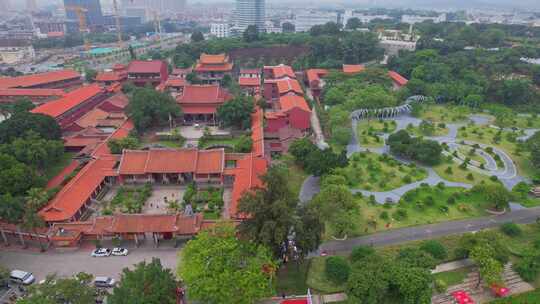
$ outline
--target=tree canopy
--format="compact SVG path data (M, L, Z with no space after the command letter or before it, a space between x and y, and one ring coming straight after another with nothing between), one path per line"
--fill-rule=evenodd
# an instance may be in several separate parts
M193 240L189 241L182 251L179 260L178 273L187 287L190 299L208 303L250 304L271 294L271 279L276 269L270 251L263 246L248 241L240 240L236 237L235 228L227 224L219 224L213 228L202 231Z
M1 122L0 125L0 144L4 143L8 143L15 139L24 136L28 131L32 131L38 134L42 138L50 140L59 140L61 137L61 129L55 119L47 115L30 113L28 112L17 112L8 119Z
M136 264L133 270L126 268L122 271L121 279L117 287L114 288L112 293L108 298L108 303L117 304L129 303L168 304L172 304L176 303L176 290L177 284L174 275L170 269L163 268L158 258L153 258L149 264L145 261Z
M254 110L254 102L253 97L245 96L237 96L229 101L221 105L217 110L217 115L218 119L222 122L224 126L229 127L234 127L238 129L249 129L251 126L251 115Z
M281 166L272 166L262 178L263 187L254 191L245 193L242 197L239 204L239 211L250 216L239 225L240 234L258 244L268 247L276 258L282 257L291 254L296 254L301 257L305 256L319 245L322 230L322 226L317 217L312 210L304 209L298 209L298 198L291 191L288 180L288 168ZM298 253L289 252L292 248L284 248L288 243L288 238L294 230L295 238Z
M401 130L390 135L388 139L388 144L390 148L391 152L399 156L406 157L410 159L415 160L427 165L435 165L439 163L441 159L442 147L436 141L428 140L418 137L411 137L406 130Z
M145 131L147 127L156 126L162 126L167 124L170 118L173 119L181 115L181 111L179 107L171 96L148 87L134 89L130 97L130 102L127 109L127 112L133 120L136 130L141 133Z
M92 276L85 273L80 273L72 278L61 278L53 275L46 278L44 283L32 285L28 290L28 296L18 301L19 304L54 304L61 303L84 304L94 304L95 302L96 289L92 286Z
M331 149L320 150L307 138L303 138L294 141L289 148L289 153L295 158L295 162L300 166L304 168L305 171L316 176L321 176L329 173L333 169L339 167L345 167L348 163L348 161L345 152L338 154L334 153Z

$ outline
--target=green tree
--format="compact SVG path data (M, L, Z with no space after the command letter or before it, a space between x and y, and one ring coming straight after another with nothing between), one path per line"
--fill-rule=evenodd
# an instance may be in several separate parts
M318 247L322 230L322 226L309 210L298 210L298 200L291 190L289 183L289 173L287 168L283 166L272 166L262 178L263 187L250 192L245 192L240 200L239 207L239 213L250 215L239 226L240 233L248 239L271 250L275 258L281 257L287 253L283 251L283 245L288 243L288 237L293 229L295 233L295 237L300 257L304 257L312 250Z
M318 212L322 220L329 223L334 233L340 237L352 232L356 227L355 222L351 219L359 212L359 208L350 191L345 185L329 185L321 189L320 193L315 196L311 203L311 204Z
M194 240L189 241L182 251L179 260L178 273L187 287L191 299L206 303L241 304L251 304L262 298L271 294L272 278L274 274L275 265L272 259L270 251L263 246L258 246L251 242L237 239L234 227L221 224L211 229L201 231Z
M433 240L427 240L429 241L425 241L420 245L420 249L430 254L435 258L439 260L443 260L447 258L447 251L443 244L442 245L439 241Z
M94 82L98 73L96 70L90 68L86 68L85 71L85 78L86 82Z
M0 153L0 194L9 195L2 198L8 199L12 196L21 196L25 194L27 190L36 185L43 184L43 179L39 177L36 171L26 164L19 162L12 156Z
M191 36L191 41L194 42L200 42L205 40L204 35L199 31L194 31Z
M10 270L5 267L1 265L0 266L0 286L5 287L9 284L10 276Z
M495 254L491 246L477 246L472 249L470 253L470 257L476 264L479 268L480 272L480 277L486 282L488 286L502 282L502 277L503 267L501 263L494 258Z
M407 247L409 248L404 248L399 251L397 259L400 262L408 265L411 267L417 267L427 269L434 269L438 262L428 253L418 248L412 247Z
M149 126L162 126L167 124L170 120L180 116L181 115L181 111L175 101L170 95L157 91L152 88L145 87L136 89L130 97L130 102L128 106L127 111L134 123L136 129L139 133L143 133Z
M34 108L36 107L28 97L23 97L21 98L17 98L15 102L16 103L14 103L10 105L10 112L11 114L28 112Z
M85 273L79 273L73 278L61 278L53 275L46 278L44 283L31 286L28 291L28 296L16 302L19 304L54 304L61 303L84 304L94 304L95 302L96 289L92 285L92 276Z
M360 261L354 264L348 279L346 290L347 295L353 299L355 303L368 304L373 304L384 303L383 300L389 291L391 278L390 270L391 266L389 262L380 257L375 255L371 255Z
M112 154L122 154L123 149L136 149L138 148L140 144L138 139L132 136L129 136L124 138L118 139L110 139L107 143L108 147L110 150Z
M247 153L251 151L252 149L253 141L251 137L246 135L244 135L240 137L238 142L236 143L233 150L239 153Z
M0 144L4 143L8 143L17 138L21 137L29 131L33 131L38 134L42 138L50 140L59 140L61 137L61 129L55 119L47 115L24 112L15 113L8 119L0 123Z
M342 284L346 282L349 276L350 272L350 266L348 262L344 257L340 256L331 256L326 259L325 264L325 274L327 279L337 284Z
M538 171L540 170L540 132L537 132L527 140L526 144L527 148L530 153L530 160L534 168Z
M243 34L243 39L244 41L249 43L260 40L259 33L257 27L254 25L249 25L246 29Z
M137 264L133 270L126 268L123 269L121 279L118 286L114 288L112 293L108 298L108 303L117 304L129 303L168 304L172 304L176 303L176 288L177 284L174 275L170 269L163 268L158 258L153 258L149 264L144 261Z
M362 24L359 18L354 17L349 19L348 19L346 24L346 28L354 30L360 28Z
M44 221L38 212L48 201L48 196L46 192L42 189L36 188L31 188L28 192L26 198L27 201L25 210L22 219L22 225L26 230L31 231L36 235L38 228L44 228L46 225ZM40 247L41 251L45 251L44 245L40 236L38 240Z
M399 295L400 301L401 303L410 304L426 304L431 303L432 290L431 286L433 281L433 278L429 270L423 268L411 267L407 264L399 264L399 263L392 268L392 284Z
M246 96L237 96L231 100L221 105L217 110L217 115L218 119L222 122L224 126L229 127L233 127L244 130L251 127L251 115L254 110L254 101L252 97Z

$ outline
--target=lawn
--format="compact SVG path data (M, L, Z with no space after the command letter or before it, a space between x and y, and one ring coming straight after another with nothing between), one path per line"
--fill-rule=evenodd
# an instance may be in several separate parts
M308 271L310 267L311 260L306 260L300 263L291 262L283 265L278 269L277 273L276 286L275 288L278 296L283 294L288 295L299 295L306 294L308 288L307 283Z
M221 138L210 138L203 141L205 142L199 144L199 148L201 149L205 149L212 146L228 146L232 147L233 150L239 141L241 137L237 136L238 137L219 139Z
M385 141L383 137L374 133L368 133L370 132L363 130L365 131L359 132L358 133L358 138L359 144L361 147L370 148L380 148L384 146L385 145Z
M474 185L479 183L483 181L486 182L493 182L490 180L490 176L478 173L470 169L462 169L456 162L447 160L445 156L440 164L433 167L435 171L440 177L449 181L466 183ZM472 179L469 177L472 176ZM447 168L451 168L450 170Z
M76 153L72 152L64 152L62 156L59 160L58 162L52 163L45 169L44 170L44 176L47 181L48 181L58 175L65 167L69 165Z
M433 275L435 281L436 280L440 280L446 283L447 286L450 286L460 284L466 278L468 273L471 272L472 268L470 267L464 267L466 268L462 268L450 271L442 272Z
M360 211L353 220L356 224L356 229L349 236L351 237L398 228L462 219L487 215L485 209L490 205L485 200L482 195L474 194L467 194L464 188L448 187L441 188L428 186L409 191L403 196L399 203L395 204L382 204L370 203L367 197L359 198L357 195L357 200L360 205ZM332 234L331 229L327 228L326 238ZM454 201L449 201L449 197L454 197Z
M326 293L335 293L344 291L345 286L340 286L333 283L326 279L325 272L325 257L316 257L311 259L311 263L309 268L307 281L307 285L315 291Z
M471 125L459 129L457 138L460 140L467 140L475 142L482 143L501 149L514 161L518 169L518 173L523 176L530 177L534 175L534 168L531 164L528 155L529 153L524 151L525 149L521 148L515 138L520 135L518 132L504 131L500 132L500 140L495 144L494 139L499 131L494 128Z
M470 108L462 106L458 106L446 105L445 106L439 105L431 105L423 105L422 109L418 118L431 121L435 123L453 123L466 121L468 116L471 112Z
M357 129L359 132L359 134L363 131L383 133L390 133L394 132L397 126L397 123L393 120L363 120L359 122L358 123Z
M414 165L405 165L387 155L380 155L373 153L365 152L361 152L353 155L349 160L348 167L335 169L334 173L345 177L348 182L348 186L354 189L359 189L373 191L386 191L394 189L410 183L422 180L428 176L425 170Z
M457 148L458 152L462 155L459 156L462 156L466 158L470 158L470 159L479 163L480 164L486 164L486 160L481 156L478 153L475 148L468 146L464 145L466 146L460 146Z
M506 298L499 299L489 302L491 304L531 304L540 303L540 290L538 289L532 291L517 295L508 297Z
M308 176L308 175L302 168L295 164L293 156L288 154L280 156L279 161L282 163L289 169L289 179L288 179L291 190L296 197L298 197L303 183Z
M511 124L512 127L515 127L525 129L533 128L536 129L540 128L540 118L538 115L532 114L534 115L524 116L515 116Z
M432 136L432 137L448 135L449 129L444 125L435 124L434 126L433 133L429 134L424 133L419 127L414 126L410 124L411 125L408 125L406 129L411 135L419 137L420 136Z
M118 190L117 194L111 201L108 206L104 211L105 214L112 213L117 210L121 211L123 213L127 213L132 214L141 213L143 207L145 203L152 194L152 188L151 184L145 184L144 186L132 187L127 187L121 186Z

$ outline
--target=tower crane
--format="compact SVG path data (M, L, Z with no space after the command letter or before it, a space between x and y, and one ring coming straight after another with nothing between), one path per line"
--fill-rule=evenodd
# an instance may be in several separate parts
M115 15L116 27L117 34L118 40L118 44L119 48L122 48L123 45L121 27L120 16L117 3L117 0L113 0L113 6Z
M89 32L88 25L87 27L86 12L88 11L86 8L78 6L65 6L66 11L70 10L74 11L78 18L79 22L79 31L82 33L84 42L84 47L86 51L90 50L90 43L88 39L87 35Z

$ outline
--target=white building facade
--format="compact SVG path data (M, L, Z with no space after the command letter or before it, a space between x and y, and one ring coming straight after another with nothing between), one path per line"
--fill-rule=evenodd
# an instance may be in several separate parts
M230 36L230 28L229 24L225 23L211 23L210 27L210 31L211 35L216 37L219 38L226 38Z
M313 26L317 25L321 25L325 24L329 22L339 23L339 13L335 12L308 11L308 12L296 14L295 19L295 32L305 32L310 30Z
M256 26L259 32L264 32L265 28L266 11L265 8L265 0L236 0L235 23L235 29L238 33L242 33L251 25Z

